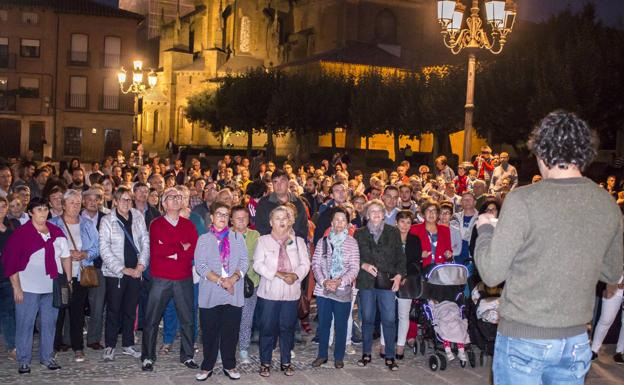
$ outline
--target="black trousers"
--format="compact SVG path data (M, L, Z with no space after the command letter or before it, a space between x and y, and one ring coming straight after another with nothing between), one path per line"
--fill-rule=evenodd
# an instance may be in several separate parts
M173 297L181 331L180 363L193 358L194 354L193 340L194 330L193 314L194 298L194 288L192 278L177 281L152 277L152 279L146 307L142 338L142 355L141 360L149 359L156 362L156 345L159 328L159 324L169 300Z
M139 295L142 280L124 275L122 278L109 277L105 277L106 283L106 299L105 346L115 348L117 343L118 333L121 326L122 336L122 347L134 346L134 326Z
M200 325L202 332L203 352L204 358L201 365L201 369L205 371L213 370L218 353L220 350L223 368L227 370L236 368L236 347L238 342L241 318L242 314L242 308L230 305L221 305L208 309L204 308L200 308Z
M72 290L70 300L69 312L70 332L71 347L73 351L79 351L84 349L84 345L83 332L85 320L85 308L88 297L89 289L81 286L77 278L72 278ZM57 349L63 342L63 332L65 320L65 316L67 313L66 308L58 311L56 326L55 341L54 345Z

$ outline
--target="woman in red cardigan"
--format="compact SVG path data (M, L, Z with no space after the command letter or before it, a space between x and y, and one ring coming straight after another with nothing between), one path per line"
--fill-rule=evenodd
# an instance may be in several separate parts
M450 230L448 226L442 225L438 225L437 221L440 213L440 206L438 202L429 200L422 204L421 208L425 221L424 223L412 225L410 233L419 237L422 247L423 252L422 257L422 266L425 268L433 263L438 264L449 263L452 259L453 254L452 250Z

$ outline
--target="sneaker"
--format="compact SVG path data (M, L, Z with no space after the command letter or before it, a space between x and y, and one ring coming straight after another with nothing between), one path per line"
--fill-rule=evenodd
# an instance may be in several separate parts
M249 355L247 350L241 350L239 353L240 362L243 364L250 364L251 362Z
M16 361L16 350L15 348L8 351L8 360L12 361Z
M223 371L223 372L229 379L234 380L239 380L241 377L241 375L236 368L230 369L229 370L224 368Z
M132 356L130 357L136 358L140 358L141 356L141 352L139 352L132 346L128 346L130 347L123 347L122 354Z
M195 376L196 381L204 381L208 379L208 378L212 376L213 372L212 370L208 371L202 371Z
M295 359L296 358L296 354L295 354L294 350L291 350L291 359Z
M107 347L104 352L103 355L103 360L108 362L109 361L114 361L115 349L111 347Z
M596 352L592 351L592 355L591 360L594 361L598 358L598 354Z
M27 364L22 364L19 366L18 373L21 374L26 374L31 372L30 366Z
M144 371L153 371L153 361L149 359L144 359L141 367L143 372Z
M190 369L199 369L199 365L192 359L188 359L182 363L184 366Z
M81 350L77 351L75 351L75 362L80 363L85 361L85 355L83 351Z
M450 349L446 349L448 350L445 350L446 358L447 356L447 361L452 361L456 358L452 351Z
M345 353L348 355L351 355L356 354L356 351L354 347L350 344L348 345L347 345L345 349Z
M615 363L620 365L624 364L624 353L620 352L616 352L616 353L613 357Z
M41 363L41 364L43 367L53 371L61 369L61 367L56 361L53 357L47 364Z
M459 360L463 362L467 362L468 360L467 354L466 353L464 349L459 349L458 352L458 356Z

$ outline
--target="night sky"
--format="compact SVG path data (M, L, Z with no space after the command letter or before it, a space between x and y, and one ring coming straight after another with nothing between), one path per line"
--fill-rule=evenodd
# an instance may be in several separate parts
M518 18L534 21L541 21L564 10L568 7L574 11L580 10L586 4L590 2L595 5L598 16L602 22L610 26L624 28L624 0L517 0L518 8Z

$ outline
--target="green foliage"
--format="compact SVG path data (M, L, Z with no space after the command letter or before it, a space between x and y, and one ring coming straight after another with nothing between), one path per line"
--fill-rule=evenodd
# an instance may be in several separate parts
M561 108L576 112L585 119L605 137L614 137L616 129L624 125L624 99L621 92L621 86L624 81L624 31L604 27L596 20L593 6L589 5L576 15L566 11L541 24L521 24L500 57L495 57L483 65L476 78L476 92L475 127L483 137L490 133L495 143L524 144L533 126L549 112Z

